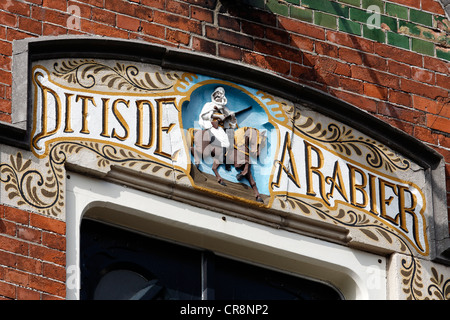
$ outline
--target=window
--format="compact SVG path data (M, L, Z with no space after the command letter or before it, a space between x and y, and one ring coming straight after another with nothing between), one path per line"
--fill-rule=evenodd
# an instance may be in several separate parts
M287 300L340 299L339 293L329 286L325 284L219 256L209 251L204 251L156 239L92 220L84 219L81 225L81 293L81 299L136 300L162 299L167 300L198 300L202 299L233 300L274 299Z

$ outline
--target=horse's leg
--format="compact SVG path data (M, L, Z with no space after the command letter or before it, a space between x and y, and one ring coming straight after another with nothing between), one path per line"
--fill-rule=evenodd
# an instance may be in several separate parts
M218 167L219 167L222 161L219 161L219 159L223 159L223 149L222 151L221 147L216 147L214 150L214 155L212 169L217 179L218 183L224 186L226 186L226 184L223 180L218 171Z
M256 183L254 180L250 170L250 168L247 169L249 169L247 175L246 175L251 187L252 187L253 190L255 195L256 201L264 203L257 188Z
M204 140L205 132L204 130L196 130L194 134L194 144L192 148L191 146L191 152L193 153L195 166L198 168L201 162L201 158L203 151L205 148L205 144L203 140Z

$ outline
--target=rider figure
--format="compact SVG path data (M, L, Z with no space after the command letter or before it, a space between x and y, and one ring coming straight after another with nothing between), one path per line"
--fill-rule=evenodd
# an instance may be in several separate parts
M237 122L234 113L229 110L226 105L227 103L227 99L225 95L225 91L223 87L217 87L211 95L211 101L204 104L199 116L199 125L204 130L210 130L211 133L220 146L226 149L230 147L229 137L225 131L227 129L237 129Z

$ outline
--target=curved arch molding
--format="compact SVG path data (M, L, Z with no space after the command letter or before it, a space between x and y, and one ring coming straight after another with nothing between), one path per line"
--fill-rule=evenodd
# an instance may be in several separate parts
M444 164L441 156L423 143L354 106L322 92L253 67L190 52L134 41L75 36L25 40L14 43L12 124L0 124L0 137L3 144L1 161L2 201L65 220L65 170L76 170L152 193L268 225L383 254L400 253L411 258L403 264L404 270L413 270L416 257L446 261L448 234ZM219 114L227 119L216 128L210 117ZM201 114L210 127L199 118Z

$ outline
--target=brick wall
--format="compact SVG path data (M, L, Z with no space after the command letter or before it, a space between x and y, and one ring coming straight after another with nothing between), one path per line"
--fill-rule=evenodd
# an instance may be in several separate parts
M0 5L0 121L11 122L12 42L19 38L75 34L96 35L139 40L197 51L259 67L327 92L364 110L421 140L441 153L446 159L447 188L450 199L450 58L449 21L440 2L432 0L285 0L248 0L242 1L220 0L89 0L77 1L55 0L1 0ZM51 298L64 297L64 223L32 213L0 206L0 296L7 298ZM366 10L372 5L378 6L380 28L369 28L372 14Z
M65 280L66 276L65 265L65 223L46 217L7 206L0 206L0 299L40 300L65 298Z

